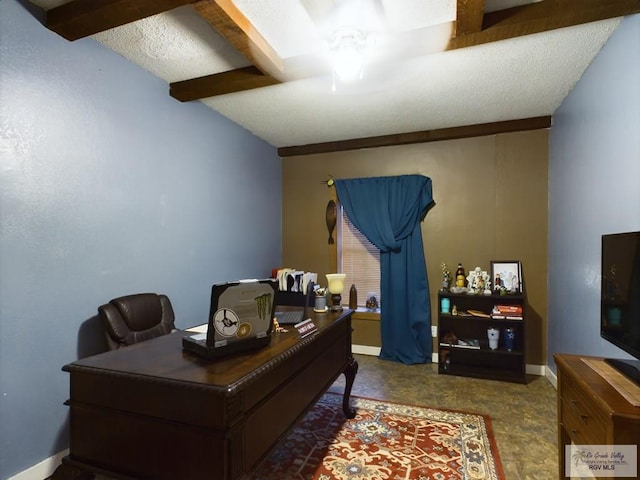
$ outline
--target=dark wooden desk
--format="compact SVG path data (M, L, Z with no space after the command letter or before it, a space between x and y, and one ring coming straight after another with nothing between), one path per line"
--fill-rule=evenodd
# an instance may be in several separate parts
M347 376L342 409L350 419L356 414L349 406L349 396L358 367L351 350L351 309L339 313L313 314L319 332L301 340L292 326L288 332L274 333L270 345L261 349L212 361L204 360L181 350L181 339L185 332L178 332L139 344L77 361L63 367L70 375L70 452L51 479L85 478L88 471L126 479L148 479L231 480L248 478L249 474L341 374Z

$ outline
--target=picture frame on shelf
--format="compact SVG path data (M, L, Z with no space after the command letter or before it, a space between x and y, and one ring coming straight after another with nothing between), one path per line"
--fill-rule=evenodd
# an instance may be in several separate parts
M522 277L522 271L521 262L517 260L491 260L491 279L494 293L498 293L504 288L507 293L522 293L523 288Z

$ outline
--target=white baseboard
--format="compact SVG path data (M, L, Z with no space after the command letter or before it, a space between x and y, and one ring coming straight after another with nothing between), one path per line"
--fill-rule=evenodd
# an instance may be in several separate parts
M363 345L352 345L352 352L355 354L361 354L366 355L379 356L381 349L380 347L369 346Z
M375 356L379 356L381 351L381 347L368 346L362 345L352 345L352 352L355 354L359 354ZM438 354L434 352L432 354L432 363L438 363Z
M545 376L546 366L546 365L527 364L525 369L526 373L530 375Z
M55 470L61 463L63 457L69 454L69 450L67 448L66 450L59 452L53 456L48 458L8 479L6 480L42 480L47 478L52 475Z
M352 352L355 354L361 354L366 355L379 356L381 349L380 347L369 346L363 345L352 345ZM544 365L526 364L526 373L531 375L544 376L550 377L548 376L549 369ZM438 353L434 352L432 354L432 363L438 363ZM551 382L555 385L555 383L550 379Z
M557 390L557 376L547 365L545 375L546 377L556 390Z

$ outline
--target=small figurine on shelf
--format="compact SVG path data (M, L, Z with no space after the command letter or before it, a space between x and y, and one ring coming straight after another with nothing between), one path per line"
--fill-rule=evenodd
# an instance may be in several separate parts
M519 293L520 289L519 287L519 283L517 275L512 275L511 280L511 285L510 289L511 293Z
M366 304L365 303L366 308L372 311L375 311L378 307L379 306L378 301L374 292L369 292L367 297Z
M497 273L495 277L494 286L494 290L498 291L499 292L503 286L503 283L499 273Z
M446 263L442 263L441 266L443 278L442 279L442 285L441 292L448 292L450 286L451 278L451 273L449 269L448 268Z
M473 270L471 270L466 278L466 282L468 286L469 292L470 293L477 293L477 288L478 276L480 271L480 267L477 267Z
M450 331L445 334L444 334L442 338L442 342L448 344L452 345L456 345L458 343L458 339L453 331Z
M472 270L467 278L470 293L474 293L479 295L490 294L490 277L488 273L480 268L481 267L476 267L473 271Z
M485 286L485 281L483 277L482 276L478 278L477 283L477 293L480 294L484 294Z
M487 295L491 294L491 276L485 270L480 270L478 278L477 287L478 291L476 292L481 295Z

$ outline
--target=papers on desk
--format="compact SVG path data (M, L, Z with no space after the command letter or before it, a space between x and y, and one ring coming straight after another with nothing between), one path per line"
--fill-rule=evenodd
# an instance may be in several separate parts
M208 322L204 324L188 328L188 329L185 330L189 332L200 333L207 333L208 329Z
M306 293L308 285L311 283L317 284L317 273L307 272L290 268L284 268L277 270L276 277L279 291L298 292Z

